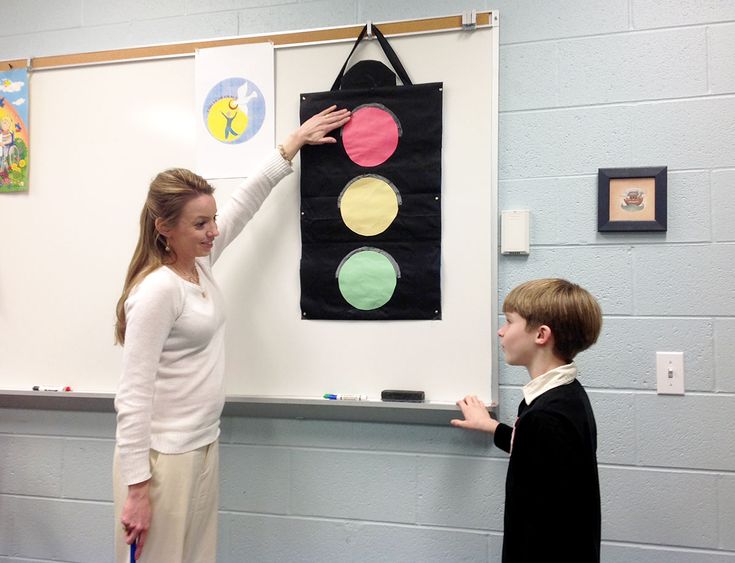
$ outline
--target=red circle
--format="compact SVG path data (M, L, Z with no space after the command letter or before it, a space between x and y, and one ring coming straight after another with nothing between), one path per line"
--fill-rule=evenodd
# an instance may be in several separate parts
M364 167L373 167L381 164L391 157L397 147L399 135L399 127L395 117L390 112L375 106L367 106L352 112L350 121L343 127L342 136L343 144L348 155L353 162Z

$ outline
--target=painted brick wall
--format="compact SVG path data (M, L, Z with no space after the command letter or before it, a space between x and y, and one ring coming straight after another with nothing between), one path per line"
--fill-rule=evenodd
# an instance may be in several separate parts
M234 35L459 13L466 9L498 9L501 15L500 90L500 209L532 209L531 255L499 259L500 296L529 277L564 276L582 284L599 297L606 318L600 343L578 357L582 382L588 387L599 424L599 457L603 507L603 562L608 563L734 563L735 554L735 220L735 3L715 0L462 1L324 0L289 2L262 0L183 1L1 0L0 60ZM224 418L222 442L220 562L499 561L506 457L485 437L443 427L315 421ZM114 441L113 414L1 410L0 422L0 562L109 561L112 527L110 462ZM599 234L596 230L596 172L599 167L668 165L669 169L669 231L665 234ZM655 395L655 350L679 350L685 352L686 396L671 397ZM503 365L500 374L501 419L512 420L526 373Z

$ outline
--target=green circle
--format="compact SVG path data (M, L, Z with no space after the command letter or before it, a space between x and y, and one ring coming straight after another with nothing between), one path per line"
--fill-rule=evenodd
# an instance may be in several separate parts
M397 271L392 261L385 253L374 250L358 250L347 257L339 267L337 274L340 292L346 301L355 308L362 310L373 310L385 305L393 295L397 282Z

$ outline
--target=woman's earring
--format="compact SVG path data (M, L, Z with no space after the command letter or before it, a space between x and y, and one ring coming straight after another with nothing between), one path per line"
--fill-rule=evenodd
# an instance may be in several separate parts
M170 252L170 248L167 239L164 239L163 243L165 248L164 248L166 252ZM156 236L156 244L160 243L160 238L161 240L162 236L159 232Z

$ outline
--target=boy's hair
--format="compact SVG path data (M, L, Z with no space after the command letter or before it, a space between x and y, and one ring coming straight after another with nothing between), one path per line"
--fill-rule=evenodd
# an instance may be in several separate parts
M550 278L529 281L514 288L506 297L503 304L503 313L514 312L527 321L527 330L532 330L542 325L550 326L554 339L554 352L567 362L571 362L578 353L588 348L597 341L602 325L602 313L599 304L591 294L580 286L563 279Z

